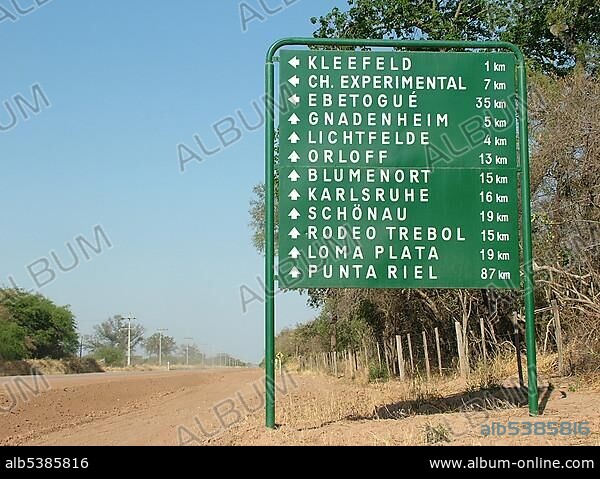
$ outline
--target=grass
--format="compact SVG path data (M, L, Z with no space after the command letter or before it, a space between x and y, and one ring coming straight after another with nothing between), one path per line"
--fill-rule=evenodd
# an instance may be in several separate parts
M389 381L390 379L389 373L386 367L372 362L369 366L369 375L368 379L370 383L385 382Z
M482 438L481 427L495 421L506 423L517 420L528 420L526 407L518 409L509 403L492 402L485 405L485 409L471 405L464 409L439 413L418 414L407 410L400 412L393 417L378 417L373 413L384 404L390 404L402 397L414 400L412 385L395 382L384 384L359 385L346 380L340 380L314 375L297 376L299 387L290 394L278 398L277 421L280 426L276 431L265 430L262 411L250 416L242 423L224 434L216 444L257 445L472 445L529 445L527 438L518 438L514 441L504 438ZM598 444L598 437L583 441L570 437L572 444ZM448 390L448 385L440 383L432 389L438 394ZM565 420L564 411L555 417L548 416L551 421ZM575 410L569 420L579 419ZM593 424L599 424L594 418L590 418ZM460 387L458 382L454 382L453 387Z
M467 384L467 390L470 391L493 390L501 388L503 382L506 378L506 371L502 370L501 365L502 361L494 361L493 363L483 362L478 363L475 368L470 374Z
M360 383L346 379L338 379L309 373L296 376L299 387L288 394L279 396L277 404L277 422L282 425L277 431L264 431L262 411L246 419L239 427L227 432L223 439L223 445L229 440L245 442L251 438L252 444L312 444L318 436L318 443L324 445L357 444L371 445L420 444L445 444L453 441L452 425L445 420L445 412L466 412L480 415L483 409L506 409L512 405L490 401L481 403L481 407L466 405L460 400L450 400L453 395L465 393L465 383L454 378L438 379L428 383L421 378L408 382L391 381L386 383ZM404 423L402 436L394 435L395 422L399 425ZM357 426L357 435L347 434ZM446 411L431 408L431 404L435 404ZM377 424L389 424L381 429ZM438 416L440 420L433 421Z
M432 445L443 443L451 443L451 432L448 427L442 424L434 425L427 423L424 428L424 440L425 444Z
M233 430L227 433L223 440L226 445L230 437L245 442L250 439L253 444L313 444L332 445L353 444L378 445L403 444L438 444L467 442L480 443L479 424L489 422L490 417L500 417L507 421L527 414L525 392L518 387L514 354L500 357L489 364L477 364L467 382L455 374L440 377L436 374L430 382L418 375L405 382L394 380L382 382L377 367L376 382L369 382L370 376L357 374L354 380L349 376L336 378L319 373L305 371L297 375L299 387L277 398L277 422L283 426L276 431L264 432L262 412L256 414L245 421L239 434ZM538 355L541 381L546 382L555 373L556 359L555 355ZM585 390L600 385L598 376L595 383L590 379L585 381ZM577 378L570 378L569 382L578 388L583 386Z

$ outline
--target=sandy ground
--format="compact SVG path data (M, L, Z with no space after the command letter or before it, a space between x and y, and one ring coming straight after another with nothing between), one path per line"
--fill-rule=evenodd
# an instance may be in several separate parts
M413 445L418 444L467 445L600 444L600 419L599 392L589 387L575 387L568 381L555 381L555 389L543 389L544 415L536 419L529 418L522 396L513 388L493 392L464 392L464 385L451 382L429 385L391 383L384 385L360 385L346 380L313 375L285 376L279 385L277 419L281 426L274 431L264 429L262 370L226 370L106 374L41 378L28 380L29 388L14 378L0 378L0 445L282 445L305 444L328 445ZM497 423L504 425L523 421L568 423L587 421L591 433L586 436L571 434L553 436L483 437L481 428Z
M228 399L239 396L251 398L257 396L252 385L263 375L260 370L211 370L181 372L84 375L80 376L46 377L43 383L39 378L36 389L32 379L27 380L31 390L9 378L0 378L0 444L5 445L179 445L179 427L197 428L195 418L200 419L206 430L211 433L223 427L211 408L226 400L222 411L227 412ZM21 392L25 393L26 401L22 398ZM14 407L15 395L18 403Z

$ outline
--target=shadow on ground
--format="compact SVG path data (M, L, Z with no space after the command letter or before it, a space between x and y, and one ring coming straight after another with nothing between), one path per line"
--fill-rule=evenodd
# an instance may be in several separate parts
M414 400L397 402L378 407L370 417L349 417L348 420L366 420L401 419L418 415L433 415L438 414L483 411L518 408L528 406L528 388L514 387L501 387L497 388L460 393L447 397L425 397ZM553 389L549 387L540 390L542 412L546 405Z

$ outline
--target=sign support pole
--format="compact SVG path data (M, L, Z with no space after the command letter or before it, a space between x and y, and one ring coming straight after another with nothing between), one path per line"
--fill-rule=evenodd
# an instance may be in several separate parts
M265 238L265 367L266 413L266 427L275 429L275 264L275 198L274 177L275 105L274 70L273 55L270 53L266 66L266 76L267 94L265 98L266 106L266 137L265 220L266 225Z
M535 320L535 303L531 213L530 182L529 147L527 99L527 82L525 61L521 52L516 50L518 61L517 68L518 76L520 153L521 161L522 209L522 227L524 266L524 276L527 354L528 372L528 387L529 411L531 416L539 416L539 400L537 378L536 337Z
M509 50L516 56L517 64L519 104L519 121L522 203L522 226L524 270L524 291L526 322L526 332L529 386L528 390L530 415L537 416L539 412L538 399L535 324L535 310L531 208L528 127L527 102L527 83L525 61L521 52L514 44L494 41L471 42L461 41L431 41L348 39L290 38L275 42L268 51L265 70L266 76L266 95L265 100L266 114L265 197L265 351L266 423L267 428L275 428L275 230L275 186L274 182L275 164L274 144L275 138L275 56L278 50L286 46L324 46L409 48L413 50L439 48L452 49L496 49Z

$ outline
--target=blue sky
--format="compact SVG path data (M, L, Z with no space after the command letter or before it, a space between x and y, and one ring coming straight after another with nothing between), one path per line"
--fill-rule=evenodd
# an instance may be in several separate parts
M270 43L285 36L310 36L315 28L308 20L345 1L297 0L272 17L265 13L258 0L244 1L267 19L250 21L247 33L242 33L239 1L155 0L102 1L50 0L21 0L15 3L28 14L18 14L12 0L0 0L0 19L0 35L3 63L0 85L0 126L12 124L11 109L18 118L13 128L0 132L2 225L0 229L0 283L7 286L11 275L22 288L35 289L36 285L25 267L44 257L57 272L51 251L66 265L73 262L66 244L81 235L93 242L95 226L100 225L113 246L89 261L75 248L80 264L73 272L61 273L40 291L60 304L70 304L84 334L90 333L93 325L115 314L134 312L150 334L162 327L179 340L189 336L213 352L226 351L255 362L263 356L263 306L255 301L243 313L239 290L243 284L259 293L264 262L251 245L247 211L252 186L263 179L263 131L247 132L238 117L235 124L243 131L242 140L199 163L189 162L181 175L176 146L182 142L192 147L196 133L211 150L220 144L211 125L240 111L252 125L260 119L252 104L262 96L264 55ZM294 293L278 296L278 329L311 319L316 313L305 306L305 299ZM32 85L37 85L51 106L47 108L39 94L40 112L24 119L15 96L33 101ZM272 11L284 5L284 0L262 0Z

